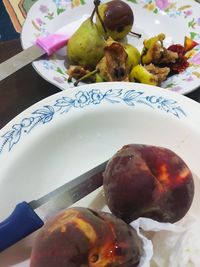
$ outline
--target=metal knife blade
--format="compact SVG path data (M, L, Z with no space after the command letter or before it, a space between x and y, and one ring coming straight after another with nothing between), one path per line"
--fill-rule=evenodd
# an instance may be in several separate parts
M26 65L41 57L41 56L46 54L49 56L51 55L58 50L66 45L68 41L81 24L82 22L88 18L88 15L83 15L83 16L79 18L79 19L67 24L55 32L43 37L40 37L37 39L35 44L7 60L0 64L0 81L6 78L12 74Z
M102 173L105 169L107 162L107 160L101 164L67 183L37 200L34 200L29 203L30 207L35 210L39 217L45 220L49 214L53 214L71 205L101 186L103 182Z
M37 200L34 200L29 203L24 201L16 205L15 209L9 217L0 223L0 252L4 250L18 241L37 230L43 225L47 217L63 209L68 207L93 191L98 188L103 184L103 178L102 174L106 167L107 161L106 161L101 164L58 188L42 197Z
M45 54L47 52L37 45L34 45L32 46L12 57L4 62L0 64L0 81L6 78L15 72L31 62Z

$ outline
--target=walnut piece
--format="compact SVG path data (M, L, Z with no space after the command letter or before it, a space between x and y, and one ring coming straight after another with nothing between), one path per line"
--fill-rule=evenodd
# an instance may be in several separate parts
M154 75L158 78L158 83L159 85L162 81L166 80L167 77L170 71L170 68L166 67L160 68L162 67L158 67L151 63L151 64L145 66L145 69Z

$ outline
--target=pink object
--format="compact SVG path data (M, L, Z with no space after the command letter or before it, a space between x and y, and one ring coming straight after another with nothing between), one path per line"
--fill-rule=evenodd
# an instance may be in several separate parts
M80 26L88 17L89 16L84 14L81 18L65 25L54 33L47 36L42 36L38 38L37 37L36 44L39 46L46 52L49 57L51 55L61 48L67 45L68 40L69 40L74 33Z
M36 40L36 44L40 46L41 48L45 50L48 56L52 55L55 52L66 45L68 41L71 36L70 35L56 34L51 34L45 37L40 37Z

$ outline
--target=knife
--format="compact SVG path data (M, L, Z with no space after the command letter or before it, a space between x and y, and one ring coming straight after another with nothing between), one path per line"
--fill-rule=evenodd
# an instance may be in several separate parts
M106 167L107 161L106 161L101 164L76 178L45 195L37 200L34 200L28 203L24 201L16 205L15 209L9 217L0 223L0 252L1 252L18 241L42 227L47 218L55 214L59 211L63 209L68 207L93 191L103 185L103 178L102 174Z
M26 49L14 56L0 64L0 81L4 79L23 67L28 64L37 59L43 55L47 54L49 56L56 52L58 50L66 45L68 41L81 24L82 22L88 18L88 15L83 15L81 18L73 22L67 24L54 33L44 36L37 38L35 44Z

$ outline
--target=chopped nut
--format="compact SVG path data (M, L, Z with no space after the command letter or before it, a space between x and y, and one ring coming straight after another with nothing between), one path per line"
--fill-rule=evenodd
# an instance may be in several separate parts
M160 59L157 63L160 65L172 63L175 63L178 58L178 53L176 52L171 51L165 48L164 48Z
M171 68L166 67L160 68L162 67L158 67L153 64L150 64L145 66L146 70L147 70L151 73L155 75L158 79L158 83L159 85L162 81L166 80L168 73L169 75L170 69Z
M68 73L69 77L74 77L72 78L78 79L84 76L89 73L89 70L88 70L81 66L71 65L70 65L68 70L67 68L67 75Z

